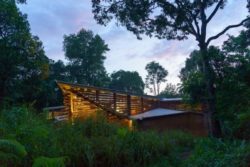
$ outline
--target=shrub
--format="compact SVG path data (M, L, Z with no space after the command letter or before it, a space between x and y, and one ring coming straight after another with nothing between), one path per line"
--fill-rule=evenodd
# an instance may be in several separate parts
M37 115L33 114L32 109L25 107L11 107L13 108L8 108L1 111L1 115L0 118L2 125L5 128L2 132L2 138L8 138L15 139L21 143L25 148L27 152L27 156L22 159L22 164L26 166L31 166L33 160L37 157L42 155L50 157L51 156L57 156L58 154L57 148L55 148L56 144L56 137L53 132L54 131L50 123L46 121L42 115Z
M19 164L20 164L21 160L27 155L27 153L24 147L24 146L15 140L4 139L0 139L0 160L1 166L8 166L12 165L13 166Z
M246 143L238 141L224 141L216 139L204 138L205 139L196 138L191 135L181 132L172 131L161 134L151 131L144 132L132 130L109 122L102 116L97 116L83 120L78 120L73 122L63 122L55 124L46 120L44 115L34 115L31 109L24 107L12 107L1 112L0 119L0 137L6 140L0 139L0 163L6 166L12 165L13 166L33 166L37 167L50 166L58 166L62 167L66 165L73 166L98 167L127 167L125 166L137 167L142 166L149 167L174 166L172 167L185 166L207 167L242 166L246 165L246 161L249 156L249 147Z
M239 121L238 126L234 134L237 138L241 139L250 140L250 108L249 111L238 115L238 117Z
M185 162L183 166L192 167L194 166L199 167L241 167L248 166L247 162L247 158L249 158L250 152L250 147L243 141L223 141L219 139L211 139L207 138L209 139L203 139L197 142L197 144L196 144L193 152L189 159Z
M65 167L66 165L67 158L65 157L50 158L41 156L42 157L39 157L34 160L34 165L33 163L32 167Z

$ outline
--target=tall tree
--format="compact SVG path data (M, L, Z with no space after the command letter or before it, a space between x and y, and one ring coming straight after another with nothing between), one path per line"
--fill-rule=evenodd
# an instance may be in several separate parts
M149 36L154 36L160 39L166 39L170 40L175 39L180 40L187 39L189 35L194 36L197 42L201 52L202 68L206 83L207 100L208 108L206 115L208 125L210 134L214 132L212 121L212 116L215 112L215 90L213 78L211 75L211 68L209 65L207 50L210 43L218 38L229 30L233 28L241 26L250 19L249 17L236 24L226 26L222 31L208 38L207 37L207 29L209 24L219 10L223 9L227 2L227 0L175 0L171 1L161 0L146 0L142 1L128 0L120 0L122 1L112 0L108 1L104 0L92 0L92 4L94 16L98 23L105 25L114 18L122 25L126 27L130 31L132 31L139 39L141 34L145 34Z
M217 93L216 94L216 107L217 111L215 115L219 120L219 121L222 126L223 134L229 135L238 130L241 121L238 119L242 116L239 115L248 113L250 107L250 103L249 99L250 95L250 53L248 40L246 31L242 31L239 36L235 37L230 35L228 40L224 42L222 50L218 48L210 46L208 50L209 60L213 72L212 74ZM182 82L182 92L190 99L194 102L199 102L206 97L206 92L204 92L205 86L206 88L204 77L202 73L202 66L199 54L199 51L194 51L186 61L185 67L181 71L180 77Z
M192 101L193 102L202 102L207 98L207 94L205 90L206 88L206 84L204 76L204 73L202 73L202 62L200 54L201 54L200 51L196 50L191 53L189 59L188 57L185 63L185 67L181 69L180 74L180 78L182 82L181 90L187 99ZM210 46L208 50L209 60L209 65L211 66L212 70L211 74L210 74L214 81L216 80L219 81L224 78L223 77L223 71L224 67L228 65L228 63L225 58L227 58L225 56L219 48L212 46ZM216 83L213 84L216 86Z
M218 116L222 118L223 124L223 129L225 134L232 134L238 137L248 139L250 138L250 102L249 98L250 96L250 44L249 40L250 38L249 34L250 26L248 29L243 31L237 36L229 36L229 38L224 44L222 48L223 51L226 56L226 60L229 65L224 68L224 76L219 85L218 86L218 90L217 99L218 103L217 107L219 111Z
M8 0L2 0L0 3L0 48L1 52L0 57L0 98L4 99L8 98L15 102L21 102L25 101L26 102L39 101L39 97L41 92L42 83L48 75L48 59L45 55L43 48L42 43L37 37L31 35L26 15L22 14L18 9L14 1Z
M71 34L67 36L64 36L64 40L63 44L66 58L70 61L68 66L71 78L72 81L78 83L96 86L106 86L109 80L104 65L104 61L106 57L104 55L109 49L107 45L101 38L99 35L95 35L90 31L82 29L76 34Z
M160 91L160 87L161 83L166 81L166 79L165 79L168 74L167 70L162 67L159 63L153 61L149 63L148 63L145 68L148 74L147 73L146 80L146 84L147 88L148 88L153 91L154 95L159 95Z
M118 90L120 90L137 94L143 94L144 92L144 83L141 77L138 72L134 71L130 72L131 71L118 70L120 71L114 72L111 75L111 79L110 88Z

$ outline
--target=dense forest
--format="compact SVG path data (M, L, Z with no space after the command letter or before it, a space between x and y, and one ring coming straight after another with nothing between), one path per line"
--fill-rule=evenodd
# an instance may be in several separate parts
M150 62L144 67L148 75L143 79L137 71L127 71L120 69L109 74L106 70L104 65L106 54L110 49L101 36L83 28L78 32L64 35L63 46L65 60L55 61L46 56L43 44L39 37L32 35L27 16L19 10L17 3L29 3L29 1L0 0L0 158L0 166L32 166L39 167L56 166L87 166L91 167L108 166L122 167L129 166L162 167L168 166L221 167L241 167L250 165L250 24L249 16L235 25L229 25L220 33L206 40L206 29L209 22L217 12L227 5L227 1L221 0L210 0L206 1L196 0L175 1L171 2L158 0L136 1L116 1L92 0L94 17L99 24L106 25L114 18L140 39L141 34L168 40L183 40L193 34L198 42L199 50L194 50L186 60L185 65L180 71L179 77L181 82L178 86L167 82L168 70L155 60ZM141 95L150 92L156 96L164 98L181 97L190 105L203 103L208 106L207 117L212 122L209 137L197 137L181 132L176 131L159 134L153 131L145 132L128 129L120 125L108 123L101 111L98 117L72 123L55 123L47 119L47 113L42 109L46 107L62 105L62 94L56 84L56 80L79 84L109 88ZM243 25L243 30L236 36L228 35L228 39L220 47L209 45L211 41L217 39L228 30ZM157 7L163 9L154 19L150 18L150 13ZM210 15L206 16L205 10L215 6L214 10ZM248 0L248 7L250 13L250 1ZM163 83L167 86L161 91Z

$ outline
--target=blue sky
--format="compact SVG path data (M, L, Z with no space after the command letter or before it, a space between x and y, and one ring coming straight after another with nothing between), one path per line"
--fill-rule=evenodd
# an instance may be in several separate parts
M28 14L28 18L31 28L32 34L39 36L43 43L47 56L52 59L57 60L64 60L64 54L62 49L63 35L66 35L78 32L82 28L93 31L95 34L99 34L109 46L110 50L106 55L105 67L109 73L122 69L132 71L138 71L143 78L144 79L146 75L145 67L148 62L153 61L157 61L167 69L169 73L167 78L167 82L176 84L180 81L178 77L180 69L184 66L185 60L187 58L191 51L197 48L197 43L192 36L188 40L182 41L173 41L159 40L155 38L151 38L144 36L142 40L138 40L132 33L127 31L124 27L117 27L115 23L111 22L107 27L98 25L94 19L91 10L91 0L31 0L25 5L19 5L22 12ZM214 35L222 30L226 25L238 23L247 16L246 0L228 0L228 3L224 10L220 10L208 28L208 36ZM227 36L225 35L212 43L213 45L220 46ZM228 31L228 34L237 35L242 28L238 28Z

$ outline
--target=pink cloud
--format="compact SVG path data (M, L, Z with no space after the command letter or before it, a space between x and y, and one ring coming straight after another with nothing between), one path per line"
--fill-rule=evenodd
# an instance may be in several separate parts
M89 29L98 34L105 40L111 50L107 54L107 58L105 65L109 73L115 70L123 69L128 70L137 70L144 77L146 76L145 65L150 61L158 61L168 69L169 73L169 82L178 82L178 76L180 68L184 65L185 60L193 49L197 48L197 42L192 38L185 41L172 41L160 40L143 36L143 40L138 41L134 35L123 27L117 27L113 21L106 27L96 24L91 11L91 1L81 0L43 0L41 1L28 1L28 5L19 5L21 11L28 14L28 19L30 23L32 32L33 34L38 35L44 44L46 53L51 59L64 59L64 54L62 50L63 35L67 34L76 33L81 28ZM209 28L208 36L214 35L227 25L229 24L236 23L247 15L247 11L245 8L246 0L229 0L228 4L224 10L219 12ZM211 44L220 46L227 37L225 35ZM240 29L236 29L228 32L236 35Z

